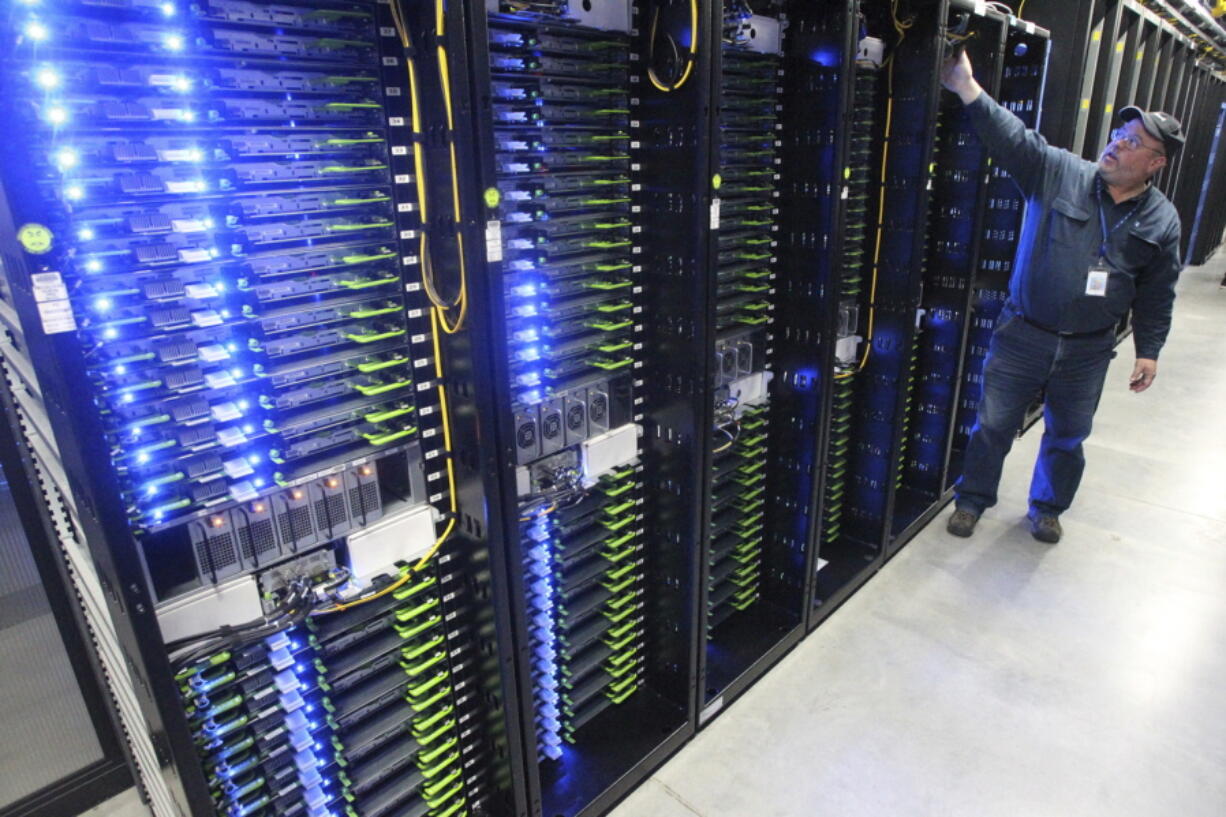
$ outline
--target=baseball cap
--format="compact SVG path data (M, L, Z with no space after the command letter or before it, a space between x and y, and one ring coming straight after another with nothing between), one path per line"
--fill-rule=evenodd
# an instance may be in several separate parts
M1119 115L1122 121L1127 122L1139 118L1145 130L1152 136L1162 141L1166 149L1167 154L1172 156L1180 150L1184 144L1185 138L1180 122L1169 114L1162 112L1146 112L1135 106L1128 106L1120 110Z

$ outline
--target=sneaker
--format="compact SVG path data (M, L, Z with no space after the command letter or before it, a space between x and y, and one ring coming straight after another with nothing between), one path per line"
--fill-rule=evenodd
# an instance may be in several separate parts
M977 523L979 516L971 511L963 509L956 509L950 517L947 523L947 531L952 535L965 538L971 536Z
M1028 515L1030 530L1032 537L1039 541L1051 544L1055 544L1060 541L1062 534L1062 527L1057 517L1032 510Z

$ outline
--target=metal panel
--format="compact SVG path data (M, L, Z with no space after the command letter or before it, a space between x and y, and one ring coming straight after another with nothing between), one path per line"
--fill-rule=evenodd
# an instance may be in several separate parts
M1102 13L1104 0L1095 0L1092 26L1084 59L1084 71L1081 78L1081 88L1078 99L1076 119L1069 148L1075 154L1084 155L1093 115L1092 108L1101 53L1104 47L1104 38L1110 39L1106 29L1110 18Z

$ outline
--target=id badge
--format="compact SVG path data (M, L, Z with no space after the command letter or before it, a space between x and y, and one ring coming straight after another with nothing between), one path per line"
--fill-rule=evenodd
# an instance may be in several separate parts
M1105 297L1110 273L1110 268L1100 260L1092 265L1089 270L1086 285L1085 294L1089 296Z

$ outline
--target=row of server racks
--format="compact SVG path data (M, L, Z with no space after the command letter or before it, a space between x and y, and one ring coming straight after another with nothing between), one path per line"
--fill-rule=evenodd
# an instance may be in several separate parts
M995 4L955 0L436 0L430 1L68 0L14 5L3 21L7 139L0 218L3 404L32 493L22 523L56 554L76 589L96 671L108 682L144 799L158 817L571 817L604 814L852 594L949 500L976 409L983 354L1006 287L1025 202L985 153L958 101L939 89L941 61L966 48L986 89L1033 127L1039 123L1050 35Z
M1188 16L1167 0L1078 0L1069 3L1052 0L1027 0L1026 16L1049 27L1059 24L1066 34L1053 43L1050 80L1053 90L1042 132L1049 140L1089 159L1096 158L1114 125L1116 112L1128 105L1169 112L1182 122L1188 139L1183 151L1154 182L1177 208L1183 226L1181 247L1186 264L1202 265L1221 245L1226 218L1218 192L1226 167L1221 158L1223 107L1226 103L1226 80L1217 51L1222 29L1213 40L1189 23Z

